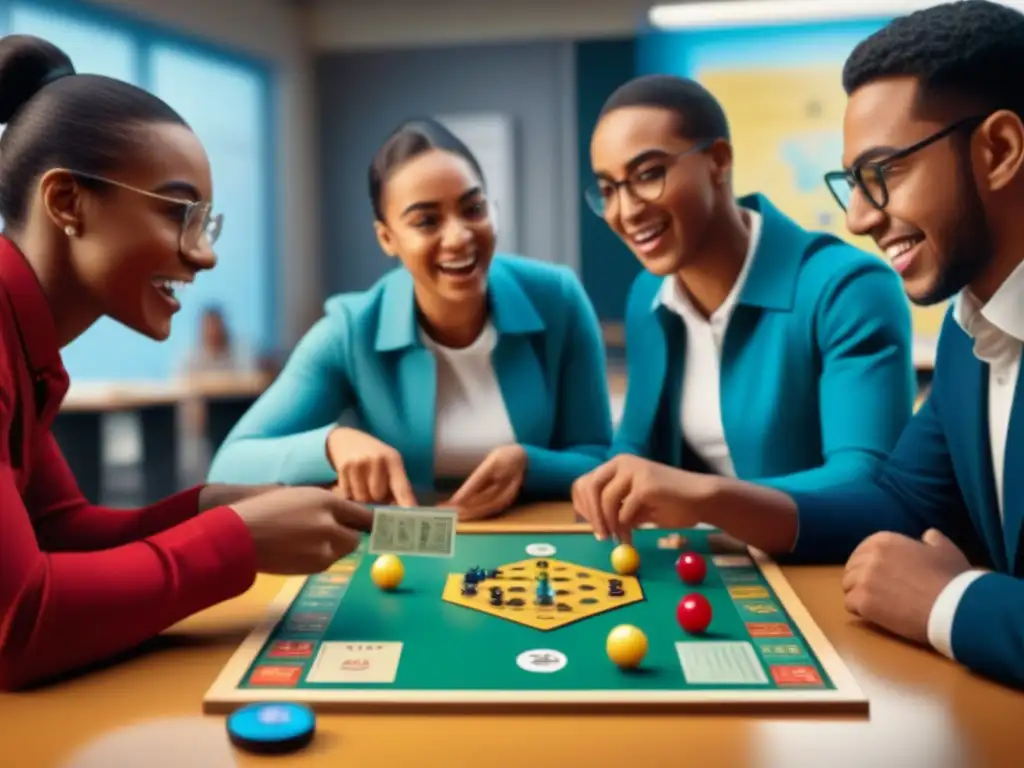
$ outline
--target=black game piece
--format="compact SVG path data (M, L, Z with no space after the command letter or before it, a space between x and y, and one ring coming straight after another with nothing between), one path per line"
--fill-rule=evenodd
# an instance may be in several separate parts
M462 594L468 596L472 596L477 594L477 588L475 583L467 581L463 583L462 588Z
M496 579L500 577L502 573L500 569L493 569L487 572L487 579Z
M617 587L619 588L614 588L610 589L608 593L610 597L620 597L624 596L625 592L621 587Z

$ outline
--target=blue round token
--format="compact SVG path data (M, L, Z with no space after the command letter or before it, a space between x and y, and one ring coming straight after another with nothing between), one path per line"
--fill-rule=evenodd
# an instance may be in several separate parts
M227 728L231 742L241 748L258 753L281 753L290 752L307 746L314 736L316 720L313 711L307 706L290 703L265 703L245 706L232 713L227 720Z

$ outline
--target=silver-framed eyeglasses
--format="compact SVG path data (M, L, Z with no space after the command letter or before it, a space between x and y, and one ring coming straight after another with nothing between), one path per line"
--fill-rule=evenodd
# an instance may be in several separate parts
M683 158L706 150L714 142L704 141L677 153L656 154L630 171L626 178L618 181L604 177L599 177L584 190L584 197L589 207L598 217L604 217L611 206L617 201L620 189L625 188L634 199L646 202L653 202L659 199L664 192L670 164Z
M191 251L199 247L205 237L206 245L211 247L218 239L223 227L223 214L213 214L212 203L207 201L194 201L161 194L138 188L123 182L97 175L69 169L67 172L77 178L118 187L150 198L181 207L182 213L179 247L182 252Z

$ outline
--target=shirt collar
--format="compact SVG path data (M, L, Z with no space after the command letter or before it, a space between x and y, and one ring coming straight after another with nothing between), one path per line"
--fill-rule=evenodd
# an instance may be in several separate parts
M748 249L740 272L729 293L721 306L712 313L712 318L729 316L739 299L754 261L762 230L762 218L759 212L747 209L750 219L750 235ZM662 306L684 317L693 315L697 312L690 298L680 284L676 275L670 275L664 278L661 288L655 297L654 308Z
M22 253L8 238L0 236L0 283L11 307L27 360L34 376L39 376L46 373L55 374L61 377L65 375L60 353L55 324L49 304L38 280Z
M1015 269L1000 286L987 303L982 304L970 290L966 288L954 299L954 319L971 336L977 335L980 321L1019 341L1024 341L1024 261Z
M512 265L512 258L496 254L489 267L487 289L492 323L498 335L524 335L542 332L546 329L546 324L537 307L522 285ZM382 278L383 288L375 346L377 351L392 351L421 345L412 275L401 266Z
M999 287L988 302L983 304L967 287L954 299L953 318L974 342L974 355L984 362L994 363L1011 353L1014 347L1018 348L1024 340L1024 262L1022 262Z

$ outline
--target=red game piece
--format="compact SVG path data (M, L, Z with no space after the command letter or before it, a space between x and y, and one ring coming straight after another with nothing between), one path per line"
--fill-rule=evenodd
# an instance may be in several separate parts
M699 584L704 580L707 570L706 561L699 554L691 552L683 552L676 561L676 570L681 580L688 584L694 585Z
M695 593L683 596L677 607L676 615L679 623L683 629L690 633L702 633L710 625L712 617L712 610L709 601L702 595Z

